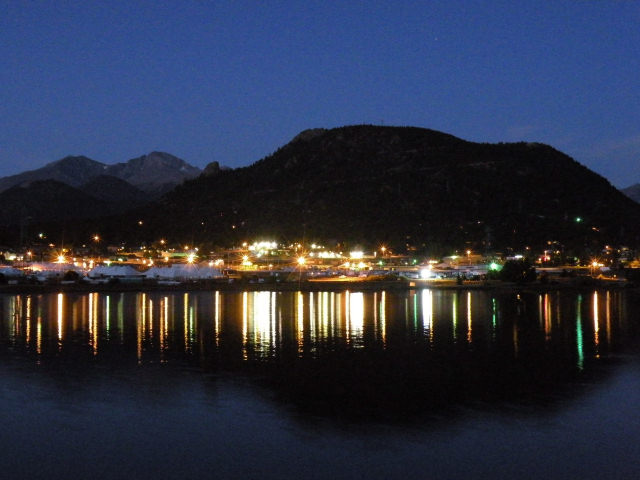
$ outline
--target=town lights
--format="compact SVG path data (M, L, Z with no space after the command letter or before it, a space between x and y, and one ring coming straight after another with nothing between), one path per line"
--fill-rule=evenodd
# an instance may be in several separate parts
M298 265L303 266L306 264L306 260L305 257L299 257L297 260Z

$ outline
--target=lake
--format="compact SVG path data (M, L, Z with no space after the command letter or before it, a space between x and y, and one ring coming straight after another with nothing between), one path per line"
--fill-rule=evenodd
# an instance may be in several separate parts
M428 289L402 292L210 292L84 293L0 295L0 410L2 417L0 468L3 478L318 478L444 478L640 478L640 301L634 292L614 290L531 292L454 291Z

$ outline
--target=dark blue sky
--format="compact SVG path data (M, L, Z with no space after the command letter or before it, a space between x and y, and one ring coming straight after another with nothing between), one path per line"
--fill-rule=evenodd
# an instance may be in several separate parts
M168 151L200 167L214 160L233 167L247 165L274 151L304 129L362 123L423 126L475 141L539 141L559 148L621 188L640 181L640 1L430 1L418 2L246 1L108 1L0 1L0 176L38 167L69 154L82 154L106 163L122 162L154 150Z

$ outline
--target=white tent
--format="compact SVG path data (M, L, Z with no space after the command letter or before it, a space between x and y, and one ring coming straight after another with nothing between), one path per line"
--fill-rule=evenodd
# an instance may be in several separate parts
M102 278L143 278L144 274L129 265L114 265L110 266L100 265L95 267L88 272L88 277L93 279Z
M168 266L154 266L144 273L147 279L184 281L188 280L209 279L223 277L220 270L206 264L197 265L191 264L176 264Z

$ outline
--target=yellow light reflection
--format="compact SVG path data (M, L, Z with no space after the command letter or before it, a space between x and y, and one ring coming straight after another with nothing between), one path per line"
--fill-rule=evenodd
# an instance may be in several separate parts
M184 341L184 347L186 353L189 349L189 315L188 308L189 294L184 292L183 301L183 319Z
M298 352L300 356L303 352L304 332L304 297L302 292L297 292L296 299L296 337L298 348Z
M42 351L42 319L41 315L38 315L37 321L36 334L36 351L38 355L41 355Z
M248 293L243 291L243 327L242 331L243 339L243 359L246 360L248 359L248 354L247 350L248 346Z
M98 348L98 310L97 306L98 302L98 293L89 293L89 343L92 348L93 354L97 356Z
M551 302L548 293L544 295L542 304L543 308L543 317L545 336L545 338L548 342L551 338L552 326L552 315Z
M31 341L31 307L32 309L31 302L31 296L27 296L26 307L26 339L26 344L29 345Z
M169 305L169 297L165 296L160 300L159 313L159 326L158 330L159 334L159 343L161 358L161 363L165 362L164 354L168 348L168 327Z
M332 312L330 308L330 295L333 295L333 293L325 292L321 292L318 297L319 313L320 337L323 339L327 338L329 334L333 327L332 322Z
M165 296L164 299L164 311L163 326L165 334L165 343L166 344L167 338L168 327L169 317L169 301L170 301L169 297ZM165 349L168 346L165 345Z
M214 315L215 343L217 348L219 346L220 336L220 319L221 311L220 313L221 305L220 292L216 291L214 295L214 300L215 310Z
M143 293L138 296L138 307L137 309L138 315L136 315L136 346L138 363L141 363L142 357L142 351L143 331L146 320L146 294ZM121 308L119 304L119 324L120 322L120 310ZM120 304L122 303L122 299L120 299ZM120 328L121 332L122 330L121 326Z

